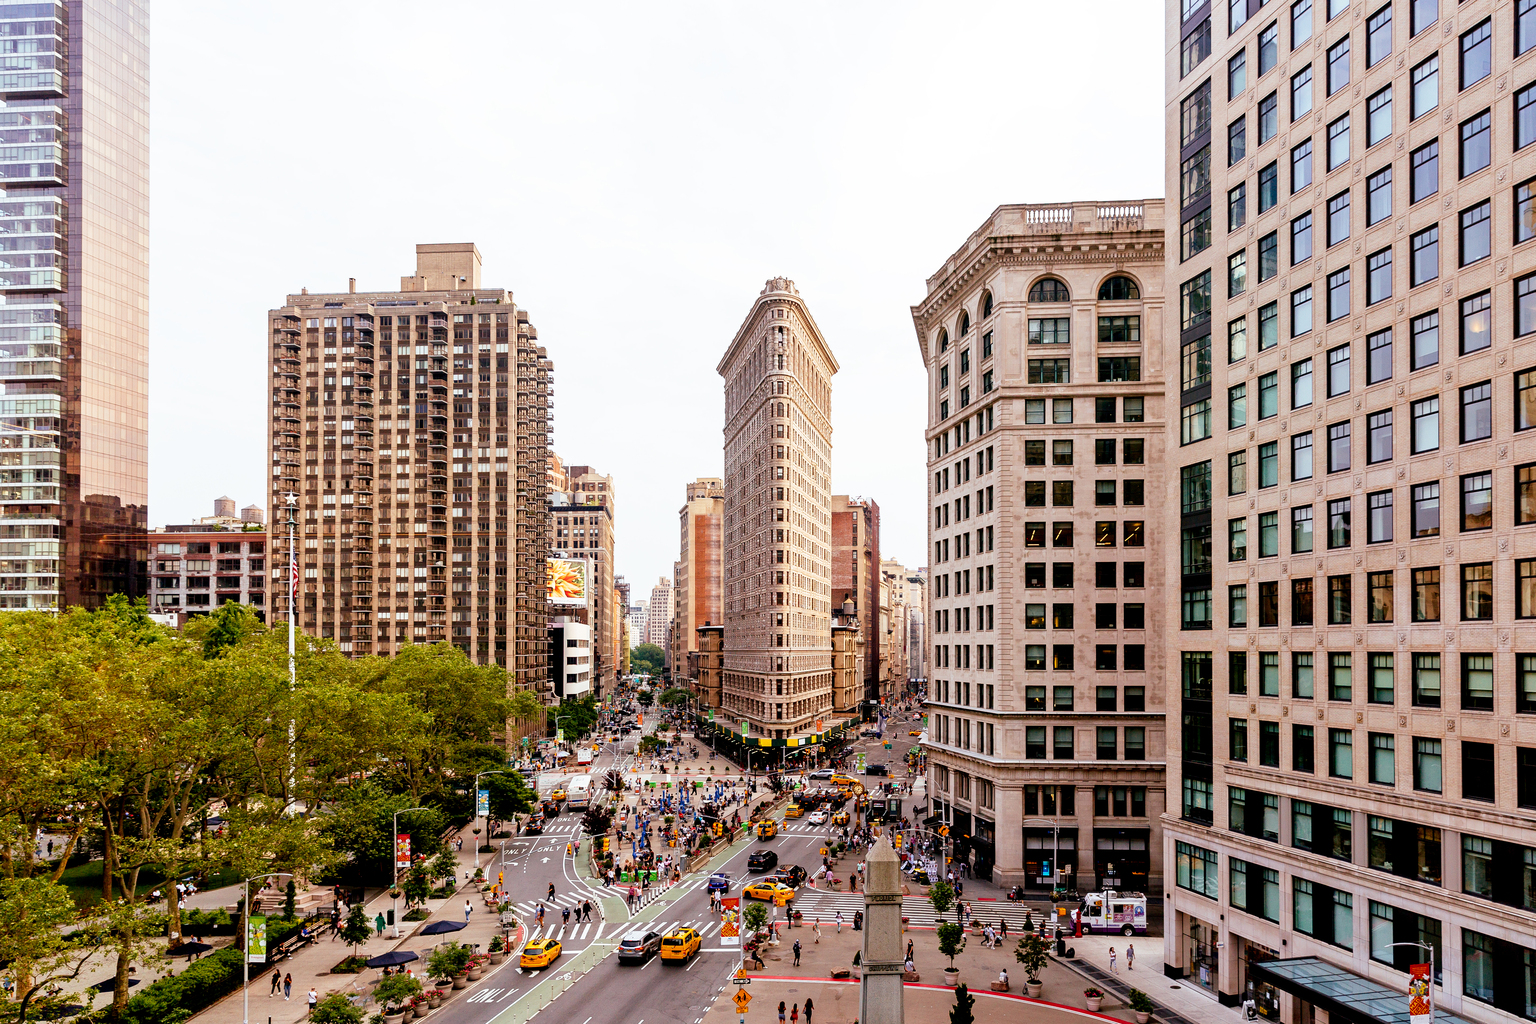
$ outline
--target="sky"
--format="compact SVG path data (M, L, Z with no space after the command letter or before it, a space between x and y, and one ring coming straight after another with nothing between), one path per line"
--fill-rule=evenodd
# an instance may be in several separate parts
M554 448L567 463L591 465L615 478L616 568L643 598L678 556L678 515L688 480L722 474L723 392L715 367L769 276L792 278L842 367L833 384L833 490L880 503L883 556L925 565L924 373L909 310L926 296L924 282L999 204L1162 196L1163 5L1152 0L961 2L585 3L155 0L151 44L151 524L192 521L220 495L266 504L266 312L299 290L396 289L420 242L476 242L484 260L482 285L511 289L555 363Z

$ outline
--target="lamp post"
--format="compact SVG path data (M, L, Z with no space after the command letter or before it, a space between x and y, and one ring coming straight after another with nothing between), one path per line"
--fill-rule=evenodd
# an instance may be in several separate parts
M1433 1024L1435 1007L1433 992L1435 981L1435 948L1425 943L1411 942L1397 942L1385 944L1385 948L1392 948L1400 946L1414 947L1427 951L1429 959L1429 980L1428 993L1430 1014L1429 1012L1429 1021Z
M284 872L272 872L246 878L242 880L243 892L243 934L241 938L245 978L242 979L243 1003L242 1020L244 1024L249 1024L249 973L250 957L249 942L251 910L250 906L249 881L281 876Z
M1056 883L1060 873L1059 848L1059 823L1055 820L1040 818L1026 818L1020 823L1025 825L1032 824L1049 826L1053 832L1053 845L1052 878L1053 889L1061 887Z
M395 846L398 842L398 818L401 813L429 810L425 807L413 807L394 811L391 838L392 883L391 888L393 938L399 938L399 923L397 911L397 898L395 894L398 889L398 850Z
M479 789L479 781L481 777L491 774L510 774L504 770L488 770L475 774L475 791L474 795L478 819ZM486 832L487 846L489 841L488 818L488 799L487 801L487 814L483 826ZM478 867L479 844L477 836L476 844L475 861Z

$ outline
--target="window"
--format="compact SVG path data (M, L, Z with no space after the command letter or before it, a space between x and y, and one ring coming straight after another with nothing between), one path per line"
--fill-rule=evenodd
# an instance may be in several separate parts
M1536 464L1526 464L1515 468L1515 485L1517 501L1515 511L1515 521L1517 525L1536 522Z
M1073 408L1072 399L1068 398L1052 399L1052 422L1058 424L1068 424L1073 422Z
M1184 343L1181 347L1181 390L1188 390L1209 383L1211 372L1211 340L1208 334Z
M1140 316L1100 316L1098 320L1099 342L1103 343L1126 342L1140 342Z
M1258 248L1258 279L1261 283L1277 276L1279 266L1278 249L1278 232L1271 232L1260 238Z
M1367 543L1390 542L1393 538L1393 493L1389 490L1367 495L1368 509L1368 530Z
M1491 562L1461 565L1462 611L1462 621L1484 621L1492 619L1493 577Z
M1410 325L1412 338L1411 369L1416 370L1439 363L1438 312L1431 312L1413 319Z
M1366 67L1372 67L1392 51L1392 9L1389 3L1367 19L1366 26Z
M1439 0L1411 0L1410 35L1416 35L1426 27L1437 20Z
M1460 88L1464 89L1488 76L1491 72L1491 20L1484 21L1460 36Z
M1410 154L1410 203L1416 203L1438 191L1438 141L1433 141L1415 150Z
M1412 452L1416 454L1437 449L1439 445L1439 397L1431 397L1412 403L1410 407L1412 420L1413 437Z
M1485 381L1481 383L1461 388L1461 439L1462 443L1491 438L1492 400L1492 382ZM1488 347L1485 342L1480 347Z
M1313 466L1312 435L1310 431L1291 437L1292 457L1291 481L1310 479L1313 475Z
M1292 391L1291 400L1292 410L1311 405L1313 401L1312 370L1312 359L1305 359L1292 364L1291 369L1291 385Z
M1295 337L1308 333L1312 328L1312 287L1309 285L1291 292L1291 336Z
M1334 499L1328 502L1328 549L1348 548L1351 543L1351 498Z
M1536 713L1536 656L1523 654L1517 656L1517 672L1516 711L1522 714ZM1529 786L1527 782L1527 771L1536 772L1536 750L1522 750L1520 757L1520 793L1518 802L1521 807L1529 807L1536 803L1536 773L1531 776Z
M1413 622L1440 621L1440 568L1426 568L1413 570L1414 605L1413 610Z
M1313 550L1313 511L1311 506L1292 508L1292 553L1299 553L1309 552Z
M1053 759L1066 760L1073 760L1075 756L1074 731L1071 727L1063 727L1054 727L1052 736L1053 746L1052 753Z
M1204 399L1181 408L1181 444L1187 444L1207 438L1211 436L1211 420L1210 399Z
M1116 727L1096 727L1096 760L1118 760L1118 731Z
M1327 130L1327 170L1331 171L1348 161L1350 154L1350 116L1346 114L1329 124Z
M1491 159L1491 111L1485 110L1480 114L1460 124L1460 177L1464 178L1489 166Z
M1228 360L1229 364L1246 358L1247 346L1247 325L1246 316L1228 323Z
M1313 580L1309 577L1292 580L1292 607L1291 620L1293 626L1311 626L1314 621L1314 591Z
M1350 268L1347 266L1327 276L1327 319L1330 323L1349 315L1350 309Z
M1279 723L1270 721L1259 721L1259 764L1264 767L1279 767Z
M1298 699L1312 699L1314 695L1314 655L1310 652L1296 652L1292 654L1293 672L1292 696ZM1306 736L1310 747L1311 734L1309 729ZM1309 749L1308 754L1309 764L1311 752Z
M1045 401L1041 399L1026 399L1025 412L1025 424L1045 424ZM1027 458L1028 443L1026 443L1026 456Z
M1027 383L1035 384L1070 383L1070 359L1029 359L1027 365Z
M1411 536L1415 538L1438 536L1440 532L1439 482L1432 482L1412 486L1411 523Z
M1299 47L1311 37L1312 29L1312 0L1296 0L1291 7L1291 44L1293 50Z
M1246 291L1247 277L1246 250L1241 250L1229 256L1228 279L1228 298L1236 297Z
M1369 781L1375 784L1395 786L1395 737L1391 734L1369 733L1370 746Z
M1219 897L1219 878L1217 853L1182 842L1176 842L1176 884L1181 888L1214 900Z
M1279 697L1279 655L1275 652L1260 652L1260 696Z
M1432 226L1410 236L1411 261L1410 266L1410 286L1414 287L1438 278L1439 257L1438 252L1438 226Z
M1367 305L1373 305L1391 297L1393 293L1392 282L1392 251L1390 247L1371 254L1367 257Z
M1442 792L1441 740L1422 738L1414 737L1414 790L1436 793Z
M1258 102L1256 128L1257 144L1262 145L1274 137L1278 130L1278 104L1277 93L1273 92ZM1261 186L1264 180L1261 174Z
M1493 658L1492 654L1473 654L1463 653L1462 658L1462 710L1480 710L1493 711L1494 705ZM1492 764L1489 764L1490 785ZM1464 779L1467 773L1464 763ZM1491 580L1491 566L1488 571Z
M1394 615L1393 607L1394 601L1392 571L1367 573L1367 579L1369 602L1369 621L1373 623L1388 623L1393 621ZM1391 664L1391 655L1383 655L1389 668ZM1376 679L1373 674L1373 686ZM1379 699L1373 695L1372 700Z
M1032 318L1028 320L1028 344L1068 344L1070 340L1070 318Z
M1353 777L1352 731L1345 729L1329 729L1330 766L1329 777L1349 779ZM1330 655L1330 659L1338 657L1347 658L1351 656L1346 655ZM1331 698L1347 700L1348 696L1341 698Z
M1516 34L1516 41L1515 50L1516 56L1523 54L1536 45L1536 5L1529 0L1519 0L1516 6L1515 22Z
M1459 238L1460 266L1466 266L1489 256L1491 251L1491 202L1485 201L1460 213L1459 221L1460 229Z
M1246 222L1246 183L1240 183L1228 191L1228 231L1234 231L1244 226Z
M1536 140L1536 85L1530 85L1516 92L1514 103L1514 148L1518 150ZM1536 15L1536 6L1532 6L1531 11Z
M1308 139L1291 149L1291 193L1294 194L1312 183L1313 178L1312 161L1312 141ZM1297 261L1293 257L1293 263Z
M1246 155L1246 117L1242 116L1229 124L1228 129L1227 160L1229 166L1241 161Z
M1350 346L1346 344L1329 350L1327 354L1328 376L1327 391L1330 398L1347 393L1350 389Z
M1410 119L1415 120L1438 105L1438 55L1434 55L1413 68L1411 74L1411 88Z
M1492 529L1492 475L1490 471L1463 476L1461 480L1461 528L1462 532Z
M1241 561L1246 560L1247 550L1247 522L1246 517L1229 520L1229 561Z
M1368 359L1367 366L1367 386L1392 378L1392 331L1390 327L1367 336Z
M1463 892L1485 898L1491 898L1493 891L1493 841L1481 837L1463 835L1463 874L1462 888ZM1481 973L1491 987L1491 972L1484 968L1471 972L1473 964L1469 961L1468 985L1474 984L1474 980L1483 981L1476 976ZM1464 789L1468 780L1464 769Z
M1211 271L1207 271L1181 284L1181 329L1187 330L1207 321L1210 315L1211 299Z
M1259 479L1258 484L1261 489L1276 486L1278 482L1278 442L1268 442L1259 446Z
M1240 762L1248 761L1247 738L1247 719L1229 719L1229 760Z
M1327 93L1331 96L1350 82L1350 36L1346 36L1327 50L1328 69L1327 74Z
M1366 183L1367 202L1366 219L1368 227L1380 222L1392 214L1392 166L1388 166L1368 177Z
M1441 707L1441 681L1440 677L1441 659L1440 654L1413 654L1412 674L1413 672L1411 698L1413 706L1424 707Z
M1488 291L1460 300L1460 342L1462 355L1488 348L1491 343L1491 295Z
M1032 303L1037 302L1070 302L1070 293L1065 283L1056 278L1046 277L1035 282L1031 287L1028 294L1028 301Z
M1247 626L1247 585L1233 585L1228 587L1229 595L1229 604L1228 613L1229 625L1234 626Z
M1236 98L1245 91L1247 82L1246 77L1246 48L1228 60L1228 82L1229 100Z
M1183 221L1181 236L1181 260L1186 260L1210 247L1212 235L1212 216L1209 206L1205 206Z
M1536 560L1520 560L1515 563L1516 579L1516 618L1536 618Z
M1517 279L1515 283L1515 319L1514 332L1517 337L1536 332L1536 273ZM1522 429L1519 425L1522 415L1526 417L1525 426L1536 425L1536 419L1532 419L1526 415L1526 411L1520 408L1520 402L1517 394L1517 429ZM1528 371L1521 376L1530 377ZM1517 376L1517 391L1520 386Z
M1258 38L1258 73L1260 77L1274 68L1278 60L1278 42L1279 36L1278 23L1273 23L1260 31Z
M1273 556L1278 554L1278 513L1274 512L1259 513L1259 557Z
M1350 234L1350 194L1347 190L1329 199L1327 207L1327 235L1326 244L1331 247L1348 238Z
M1279 594L1277 582L1261 582L1258 589L1259 603L1259 626L1264 627L1273 627L1278 625L1279 609Z
M1181 146L1187 146L1199 136L1208 132L1210 127L1212 105L1211 98L1211 84L1208 79L1182 100L1180 104Z
M1373 703L1392 704L1394 700L1394 655L1390 653L1370 653L1369 658L1369 700Z

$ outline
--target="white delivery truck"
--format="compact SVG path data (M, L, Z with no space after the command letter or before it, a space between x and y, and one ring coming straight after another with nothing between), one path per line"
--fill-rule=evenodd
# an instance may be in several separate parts
M585 811L590 804L592 785L592 777L587 775L573 777L566 789L567 796L564 808L568 811Z
M1145 894L1138 892L1120 892L1113 890L1085 894L1079 913L1084 935L1092 931L1107 932L1119 931L1122 935L1143 934L1147 931L1147 902Z
M577 761L578 767L584 768L589 766L593 763L595 756L594 752L590 746L583 746L577 749Z

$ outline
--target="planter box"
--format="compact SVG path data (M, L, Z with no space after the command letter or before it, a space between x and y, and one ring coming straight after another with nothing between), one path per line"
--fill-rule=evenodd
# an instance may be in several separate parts
M454 975L452 982L452 989L462 989L466 987L467 983L467 976L464 974Z
M956 987L959 981L959 973L958 969L944 969L943 973L944 979L944 984L949 987Z
M403 1012L394 1014L385 1014L385 1020L386 1024L403 1024L406 1014Z
M1099 1012L1102 1000L1090 998L1085 1000L1087 1010L1094 1012Z
M487 953L489 961L492 965L496 965L502 963L506 954L501 951L492 951Z
M467 971L467 979L470 981L475 981L480 979L483 973L481 968L477 967Z

